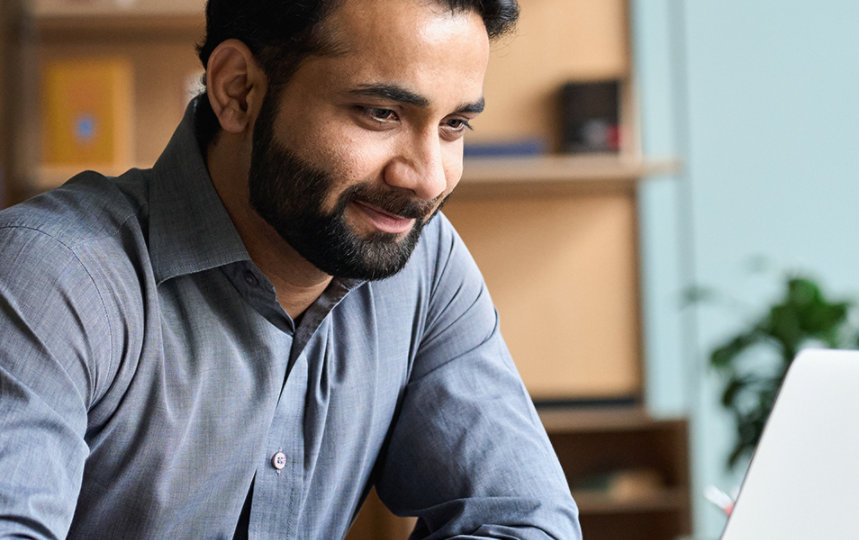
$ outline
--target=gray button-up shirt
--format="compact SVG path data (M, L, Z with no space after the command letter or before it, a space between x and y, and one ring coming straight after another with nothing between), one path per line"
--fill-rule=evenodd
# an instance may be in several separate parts
M335 280L296 325L278 304L273 286L251 261L210 180L194 134L192 106L164 153L152 170L132 170L116 180L85 172L60 188L0 214L0 534L90 538L230 538L252 485L248 531L251 538L342 538L371 484L395 513L419 516L415 537L579 538L577 513L562 472L499 333L497 317L484 284L464 246L442 214L429 223L404 271L375 283Z

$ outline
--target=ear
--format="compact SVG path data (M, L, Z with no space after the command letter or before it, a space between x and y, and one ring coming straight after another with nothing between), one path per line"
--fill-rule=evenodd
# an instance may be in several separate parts
M223 130L232 133L239 133L252 126L261 106L267 85L267 78L248 47L241 40L229 39L219 44L211 54L207 64L206 77L207 92L211 106Z

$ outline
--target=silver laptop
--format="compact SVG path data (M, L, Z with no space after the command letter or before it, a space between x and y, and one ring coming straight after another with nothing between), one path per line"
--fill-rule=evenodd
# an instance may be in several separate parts
M724 531L722 540L811 539L836 539L859 538L859 379L859 351L806 350L798 355L790 367L742 485L738 499Z

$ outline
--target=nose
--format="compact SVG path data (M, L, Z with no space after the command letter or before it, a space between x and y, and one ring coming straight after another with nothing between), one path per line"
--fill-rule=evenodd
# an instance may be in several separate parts
M443 194L447 188L447 175L445 157L441 142L436 133L407 139L403 144L396 157L389 162L384 172L384 180L390 186L411 191L419 198L429 201Z

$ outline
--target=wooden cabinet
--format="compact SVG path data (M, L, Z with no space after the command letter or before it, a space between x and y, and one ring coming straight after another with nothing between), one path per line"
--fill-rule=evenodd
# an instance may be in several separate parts
M690 482L689 478L688 429L684 419L653 420L639 409L592 410L549 408L541 410L541 417L560 460L579 508L584 537L590 540L674 540L691 532Z

